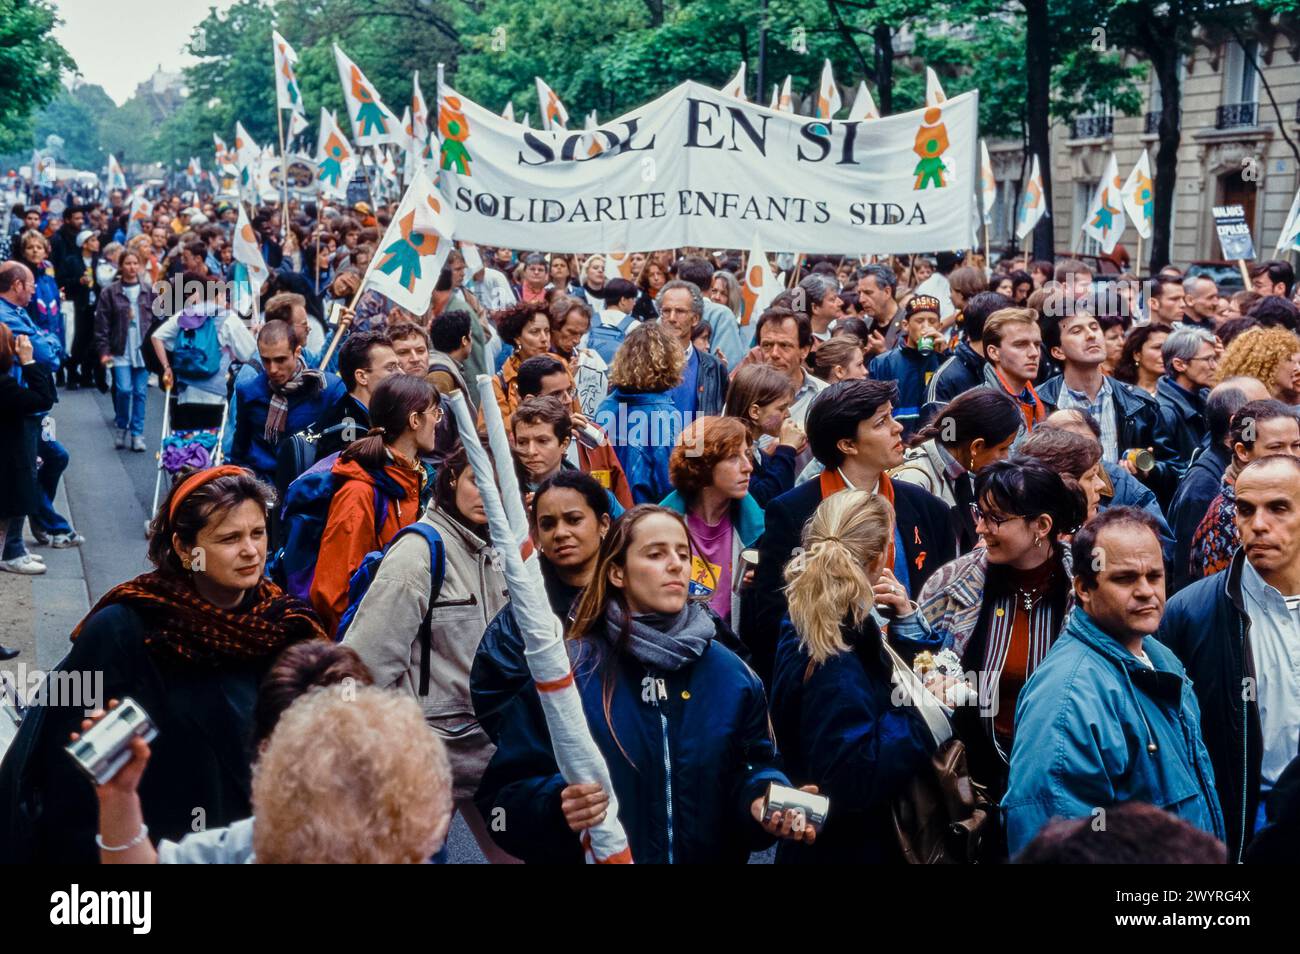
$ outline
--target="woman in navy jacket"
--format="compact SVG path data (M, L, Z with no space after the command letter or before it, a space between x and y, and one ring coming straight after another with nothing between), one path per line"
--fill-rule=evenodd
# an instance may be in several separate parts
M750 853L768 846L773 835L808 841L816 836L810 827L795 833L790 818L777 813L760 823L768 783L789 784L778 767L761 682L723 643L726 628L700 603L687 601L693 547L682 517L657 506L636 506L620 518L603 541L592 584L585 590L567 637L576 681L593 737L607 762L622 825L636 863L745 863ZM570 784L559 774L535 688L514 699L502 714L497 750L475 798L485 818L503 817L508 821L492 834L503 849L529 862L582 862L581 832L602 820L610 800L597 784Z
M873 604L880 604L896 617L888 625L891 640L908 644L907 656L919 648L938 648L914 603L888 568L888 549L895 517L888 501L865 491L849 489L821 502L803 535L804 553L786 568L790 609L778 644L773 686L772 719L788 771L797 781L813 782L831 799L829 816L813 845L782 844L777 850L777 862L811 863L902 863L892 819L891 802L926 764L933 747L933 739L915 708L897 705L892 698L891 670Z

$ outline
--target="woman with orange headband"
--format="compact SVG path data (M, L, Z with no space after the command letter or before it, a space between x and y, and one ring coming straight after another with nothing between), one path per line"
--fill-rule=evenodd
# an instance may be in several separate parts
M258 684L283 649L304 640L326 638L311 608L264 578L271 491L246 469L224 466L184 475L173 487L151 523L147 553L155 569L109 590L73 632L71 649L47 684L47 697L31 707L0 773L0 861L95 862L99 856L95 799L72 760L60 750L90 709L103 708L110 698L133 698L159 728L149 775L140 790L148 838L177 839L198 828L224 826L250 814L250 739Z

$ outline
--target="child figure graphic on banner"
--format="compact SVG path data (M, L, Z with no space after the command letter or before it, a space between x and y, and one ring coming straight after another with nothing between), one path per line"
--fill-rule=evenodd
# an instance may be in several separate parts
M384 135L388 131L383 111L376 102L370 90L365 83L359 69L354 64L351 71L353 96L360 102L356 120L361 129L362 136L369 136L373 130L377 127L379 133Z
M923 123L916 133L914 151L920 158L913 174L917 176L913 191L923 190L932 184L937 188L945 188L944 174L947 170L942 158L949 146L946 128L942 121L942 111L937 105L924 110Z
M440 161L440 169L454 169L461 175L469 176L471 157L463 142L470 136L469 126L463 113L460 98L453 96L444 96L439 108L439 128L442 134Z
M332 188L337 188L342 174L342 162L349 157L348 149L336 133L331 133L325 148L325 155L320 165L319 180L328 181Z
M412 293L417 282L422 276L420 257L432 255L436 252L440 239L436 234L422 232L415 229L416 210L412 209L400 222L401 235L399 239L383 250L384 258L375 266L383 273L390 274L401 269L397 280ZM428 201L435 211L441 211L436 199L430 197Z
M1114 219L1119 209L1110 205L1111 200L1108 187L1102 191L1100 207L1094 211L1094 218L1091 224L1101 229L1104 233L1108 233L1114 226ZM1117 180L1114 184L1118 187L1122 187L1122 183Z

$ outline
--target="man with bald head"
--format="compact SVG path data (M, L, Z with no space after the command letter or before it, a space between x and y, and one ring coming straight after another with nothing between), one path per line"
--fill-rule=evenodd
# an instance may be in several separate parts
M1170 588L1171 594L1189 583L1190 550L1193 534L1211 504L1220 492L1223 474L1233 459L1229 433L1232 416L1249 401L1266 400L1271 396L1263 383L1254 377L1236 376L1225 380L1212 389L1206 401L1207 436L1206 441L1181 480L1168 510L1168 521L1175 539L1175 546Z
M1258 458L1243 467L1236 481L1236 527L1242 543L1227 569L1190 586L1171 599L1158 637L1179 656L1193 681L1202 714L1202 730L1214 769L1217 789L1227 825L1229 862L1236 862L1265 818L1264 806L1268 792L1300 747L1300 459L1285 454Z
M16 261L0 263L0 322L8 326L15 336L24 335L31 339L35 360L56 372L61 363L52 338L34 323L26 309L35 291L35 279L26 265Z

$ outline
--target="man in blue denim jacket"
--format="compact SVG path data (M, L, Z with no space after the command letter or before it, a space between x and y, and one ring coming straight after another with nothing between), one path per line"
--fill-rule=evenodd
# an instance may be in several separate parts
M1159 627L1164 611L1164 565L1153 519L1143 511L1120 506L1102 512L1076 534L1072 543L1076 605L1057 641L1028 682L1018 700L1008 790L1003 803L1010 854L1019 853L1051 818L1093 818L1096 826L1105 825L1105 808L1130 801L1153 804L1222 839L1224 826L1210 759L1201 737L1199 705L1181 663L1171 651L1151 637Z

